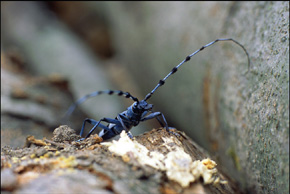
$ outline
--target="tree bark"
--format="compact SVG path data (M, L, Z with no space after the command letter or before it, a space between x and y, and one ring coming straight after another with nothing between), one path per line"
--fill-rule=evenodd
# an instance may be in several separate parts
M54 130L54 135L51 140L45 139L36 139L32 136L27 137L25 147L21 149L12 149L8 147L3 147L1 151L1 192L26 193L120 193L232 193L238 193L235 183L225 177L221 172L217 171L214 161L208 159L209 155L182 132L174 130L178 135L169 134L165 129L155 129L137 137L132 140L124 133L118 141L115 140L103 143L101 138L96 135L91 136L85 140L80 142L74 141L80 138L74 131L67 126L61 126ZM199 164L200 171L195 170L195 180L188 182L187 176L193 175L188 169L188 162L195 162ZM169 156L178 150L178 158L173 157L174 165L167 169L165 166L170 165ZM166 156L163 161L156 160L157 154ZM164 169L160 169L156 168L154 161L158 164L164 165ZM121 142L122 146L118 145L117 149L113 150L112 145ZM171 180L179 176L180 172L183 175L179 179ZM167 172L172 170L173 177ZM179 165L180 169L172 169ZM144 156L144 150L148 151ZM207 173L212 173L209 177ZM117 152L123 152L121 155ZM139 146L140 150L136 149Z

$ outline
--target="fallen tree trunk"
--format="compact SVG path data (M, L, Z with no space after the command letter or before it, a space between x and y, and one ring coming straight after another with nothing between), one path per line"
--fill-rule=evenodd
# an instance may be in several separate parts
M67 126L61 126L53 131L54 137L50 140L46 139L38 140L31 136L27 137L25 148L13 150L8 147L3 147L1 153L1 192L4 191L16 193L124 193L238 193L233 183L225 177L217 170L215 162L209 158L208 154L193 142L190 138L180 131L174 130L178 135L170 134L163 129L153 129L152 131L136 137L132 140L124 133L122 133L120 139L111 141L103 142L101 138L96 135L91 136L85 140L80 142L74 141L80 138L74 131Z

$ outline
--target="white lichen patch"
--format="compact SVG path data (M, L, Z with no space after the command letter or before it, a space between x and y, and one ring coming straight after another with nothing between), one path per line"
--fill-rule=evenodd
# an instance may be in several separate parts
M116 154L120 156L126 155L128 153L133 154L139 163L151 166L152 167L158 169L165 170L164 165L161 161L164 160L164 155L157 152L149 152L149 150L144 146L133 140L133 142L126 134L124 130L120 135L120 139L118 141L114 140L111 142L104 142L100 144L103 145L108 146L109 151Z
M118 141L106 142L100 144L107 146L110 151L115 154L123 157L129 153L141 164L150 166L159 170L165 171L166 174L169 179L177 182L183 187L188 187L190 183L195 181L202 177L205 184L210 184L225 183L224 181L220 181L220 179L217 175L216 163L212 160L208 159L192 161L191 156L185 153L181 145L173 146L172 145L178 142L174 142L172 138L162 138L164 142L161 146L165 146L169 150L168 154L165 155L161 153L153 151L151 152L144 146L140 144L136 141L130 139L126 134L124 130L120 136L121 136Z

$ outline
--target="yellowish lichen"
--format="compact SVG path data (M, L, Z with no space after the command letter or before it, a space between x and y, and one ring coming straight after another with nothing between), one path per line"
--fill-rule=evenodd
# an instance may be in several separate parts
M59 168L68 168L73 167L77 165L76 158L74 156L64 157L63 156L55 159L52 159L52 163Z
M21 160L26 160L27 158L27 156L23 156L22 158L21 156Z
M217 164L212 160L208 159L204 159L203 161L202 159L202 163L209 169L212 169L216 167Z
M60 156L61 152L59 151L57 151L53 154L56 156Z
M12 157L12 163L19 163L20 162L20 158L16 157Z

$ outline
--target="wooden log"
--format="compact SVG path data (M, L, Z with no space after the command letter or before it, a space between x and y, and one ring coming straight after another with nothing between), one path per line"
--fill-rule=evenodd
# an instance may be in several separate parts
M62 125L53 132L54 137L50 140L43 138L42 140L29 136L26 140L25 148L14 150L8 147L3 147L1 151L1 191L20 193L28 192L29 193L84 193L238 193L233 183L219 172L214 161L209 159L209 155L181 131L172 130L179 135L170 134L164 129L154 129L146 133L136 137L132 140L123 131L119 140L114 140L105 142L97 135L93 135L83 141L79 142L74 141L80 138L69 126Z

